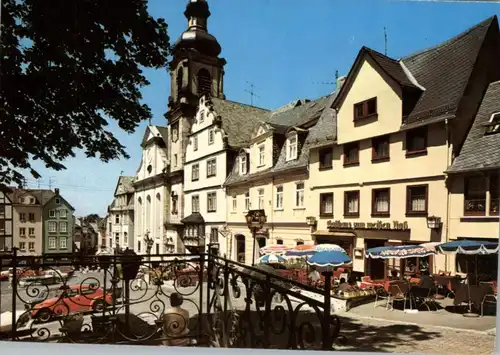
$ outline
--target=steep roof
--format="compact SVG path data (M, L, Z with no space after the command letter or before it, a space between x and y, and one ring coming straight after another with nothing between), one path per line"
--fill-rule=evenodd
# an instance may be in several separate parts
M135 189L134 190L133 183L136 177L128 176L120 176L115 190L115 196L118 195L125 194L134 193Z
M8 195L14 205L19 203L19 198L26 194L32 195L36 200L36 204L44 206L48 202L52 199L55 195L54 191L47 189L24 189L12 188L12 192Z
M168 145L168 128L166 127L150 125L146 127L141 143L141 147L143 147L148 141L149 133L150 133L155 137L159 137L167 147Z
M312 149L327 145L335 142L337 137L336 112L332 107L332 105L339 92L337 89L334 93L329 96L326 106L321 115L318 121L314 126L309 129L309 133L305 143Z
M278 111L274 111L266 121L271 124L290 127L291 126L301 126L319 117L326 106L327 102L328 96L324 96L312 101L304 102L300 105L294 107L283 111L281 107Z
M226 100L213 97L209 99L217 115L221 117L222 123L222 128L227 135L229 146L233 148L238 148L248 144L252 133L260 123L263 120L269 115L269 110L227 100Z
M407 117L406 125L429 118L447 114L455 114L466 87L469 81L481 47L488 31L491 26L498 26L497 17L493 16L456 36L434 47L419 52L402 59L405 65L415 78L425 89L412 111Z
M448 170L449 173L491 168L500 168L500 134L484 135L485 129L484 125L489 122L493 113L500 112L500 80L490 84L481 104L474 121L459 155L457 156L452 165Z

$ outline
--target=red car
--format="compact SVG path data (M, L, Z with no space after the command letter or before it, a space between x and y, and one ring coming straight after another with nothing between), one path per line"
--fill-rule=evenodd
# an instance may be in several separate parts
M84 284L82 285L74 285L70 286L58 297L51 298L35 305L31 313L31 317L41 322L47 322L56 316L91 311L101 311L113 302L111 293L107 292L104 294L103 288L96 288L95 286L88 284Z

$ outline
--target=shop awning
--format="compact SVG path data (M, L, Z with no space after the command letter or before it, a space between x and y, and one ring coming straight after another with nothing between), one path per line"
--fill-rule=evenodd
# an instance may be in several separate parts
M334 232L319 230L314 232L313 231L312 235L317 236L323 236L342 237L354 237L356 236L354 232L344 232L332 231Z

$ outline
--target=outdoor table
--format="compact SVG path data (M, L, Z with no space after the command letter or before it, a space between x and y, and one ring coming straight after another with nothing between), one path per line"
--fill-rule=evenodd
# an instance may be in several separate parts
M478 309L479 309L486 293L488 292L488 287L483 286L479 285L471 285L461 284L459 288L456 290L453 305L457 306L463 303L468 303L469 301ZM470 299L469 296L469 289L470 287Z
M446 288L451 291L452 289L452 281L457 278L454 276L436 275L431 276L433 277L434 281L437 286L442 286Z

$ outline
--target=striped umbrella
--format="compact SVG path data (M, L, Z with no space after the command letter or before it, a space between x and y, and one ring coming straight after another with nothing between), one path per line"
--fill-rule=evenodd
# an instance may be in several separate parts
M284 245L278 244L274 245L265 246L259 249L259 251L261 255L272 254L283 254L287 251L291 249L291 248Z
M347 253L343 248L336 244L319 244L314 246L314 251L318 252L329 251L336 251L343 252L344 254L348 254Z
M279 255L273 254L267 254L258 259L258 263L263 264L276 264L283 263L287 260L285 258Z
M290 250L287 251L285 255L288 256L310 256L315 254L315 250L314 249L315 245L299 245L294 248Z
M347 254L337 250L331 250L329 251L324 251L318 252L310 258L307 262L310 265L316 267L320 271L332 271L339 267L343 265L352 263L352 261Z

